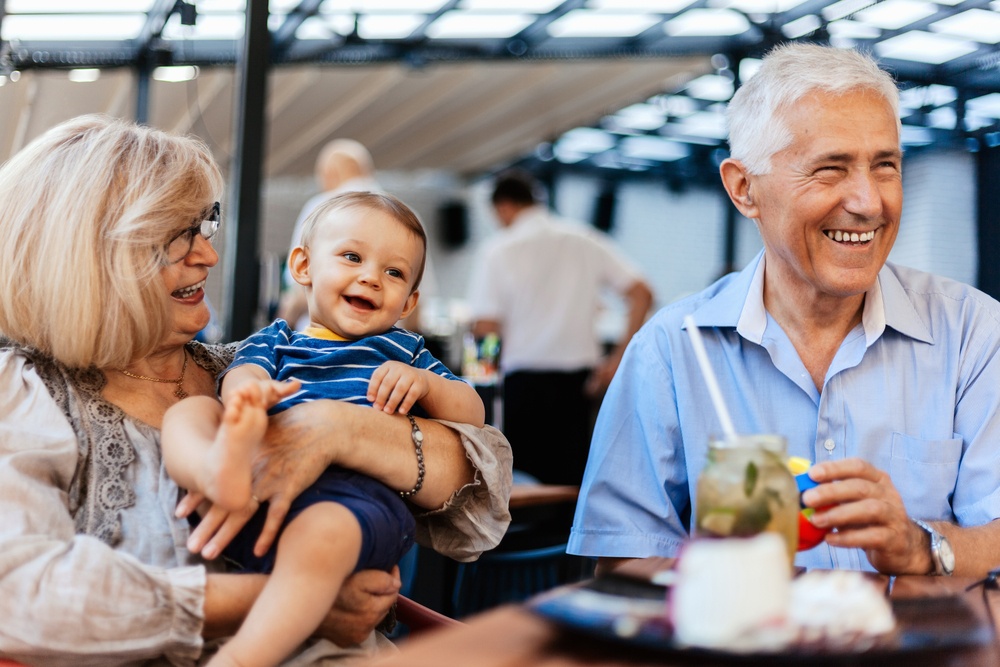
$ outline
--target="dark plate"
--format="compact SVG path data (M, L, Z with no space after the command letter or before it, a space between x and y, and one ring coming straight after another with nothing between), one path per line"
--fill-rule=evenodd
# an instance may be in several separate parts
M820 662L881 663L891 657L907 658L919 654L946 653L989 645L995 639L992 629L978 616L961 595L928 598L892 600L892 605L897 623L896 631L888 635L836 647L822 644L801 644L774 651L737 652L686 646L675 641L670 625L664 615L667 588L628 578L611 576L577 585L556 589L528 601L529 609L573 632L582 633L590 637L667 653L675 656L723 658L728 662Z

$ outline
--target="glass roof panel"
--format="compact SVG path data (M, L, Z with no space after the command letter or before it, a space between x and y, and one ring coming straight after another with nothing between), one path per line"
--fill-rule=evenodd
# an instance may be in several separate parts
M517 13L534 13L543 14L551 11L562 4L564 0L461 0L458 6L463 9L482 11L501 11Z
M673 118L681 117L690 115L698 110L698 106L696 102L686 95L667 95L657 98L657 104L662 108L664 113Z
M958 97L953 87L934 84L934 85L909 88L900 92L900 104L901 108L918 109L926 106L935 107L950 104Z
M978 114L985 115L1000 119L1000 93L993 93L967 100L966 107L968 111L972 111Z
M940 64L974 52L977 48L975 44L971 42L933 33L921 31L910 31L874 44L877 55L883 58L892 58L932 64Z
M580 9L571 11L547 25L547 33L553 37L625 37L637 35L656 24L658 19L655 15L636 13L620 13L616 12Z
M690 147L682 143L666 138L651 136L625 137L620 143L619 148L623 156L635 159L644 159L668 162L684 158L690 155Z
M88 83L96 81L100 78L101 70L96 68L84 68L80 69L72 69L67 73L69 81L79 83Z
M932 31L969 39L986 44L997 44L1000 40L1000 12L974 8L940 20L933 23L929 26Z
M692 9L662 24L664 31L668 36L718 36L742 34L749 29L750 23L744 15L729 9Z
M753 14L768 14L785 12L798 6L804 2L804 0L708 0L708 6L715 8L730 8L741 12Z
M707 139L722 140L729 136L724 114L707 111L701 111L690 115L679 121L678 125L681 133L689 137L702 137Z
M916 0L884 0L858 12L854 16L855 20L873 25L886 30L897 30L914 22L932 15L938 10L933 3Z
M359 36L365 39L403 39L409 37L426 19L425 15L409 14L377 14L375 15L362 15L358 21L358 30Z
M338 35L348 35L354 30L354 15L340 14L338 15L319 15L308 18L296 29L296 38L302 40L329 40Z
M80 0L6 0L4 8L7 14L28 13L58 13L71 14L96 12L115 13L146 12L151 9L155 0L94 0L85 3Z
M143 14L63 15L21 15L14 14L4 17L0 37L4 40L60 40L71 41L120 40L134 39L143 28L146 18Z
M221 12L225 13L240 12L245 12L247 3L246 0L197 0L196 6L198 14L217 13Z
M269 0L269 8L271 13L287 14L298 7L301 1L302 0Z
M447 0L325 0L321 6L321 11L327 11L332 13L341 12L347 12L366 13L371 12L412 13L431 13L439 10L446 4Z
M924 127L904 124L901 129L901 142L903 146L926 145L933 142L933 136L930 130Z
M789 38L794 38L810 34L822 25L820 18L814 14L809 14L784 24L781 29L783 34Z
M831 22L828 26L829 34L834 37L853 40L864 39L876 39L882 35L882 29L874 25L863 23L856 21L844 19Z
M513 36L531 24L533 19L530 15L459 11L451 11L445 13L430 25L427 30L427 35L432 38L446 39L503 38Z
M606 118L607 122L616 128L635 130L653 130L661 127L665 120L665 113L659 106L646 103L641 103L629 106Z
M241 39L244 33L246 19L243 13L231 14L204 14L198 16L197 23L193 26L183 25L178 14L172 15L164 27L162 37L167 40L216 40L221 39L228 40Z
M158 81L176 83L188 81L196 79L199 73L199 68L192 66L163 66L153 69L152 78Z
M947 130L952 130L956 127L957 116L954 108L946 106L944 107L939 107L930 111L927 115L927 125L930 127Z
M562 137L559 142L566 147L571 147L575 150L591 153L595 153L610 149L614 146L615 140L610 134L595 128L579 127L566 132Z
M821 9L821 13L826 20L831 21L846 17L859 11L872 4L872 0L840 0L826 6Z
M586 6L595 9L606 9L618 11L630 11L651 12L669 14L678 12L692 4L695 0L588 0Z
M686 92L692 97L699 99L715 101L726 101L730 99L734 92L734 87L733 82L730 78L719 75L704 75L689 82L686 87Z

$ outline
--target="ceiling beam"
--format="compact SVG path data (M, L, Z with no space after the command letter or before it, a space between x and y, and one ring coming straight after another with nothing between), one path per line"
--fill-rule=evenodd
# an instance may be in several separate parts
M272 34L271 46L272 52L272 61L279 61L287 51L290 45L294 42L296 33L299 27L309 18L316 15L323 0L301 0L298 6L293 9L286 17L284 21Z

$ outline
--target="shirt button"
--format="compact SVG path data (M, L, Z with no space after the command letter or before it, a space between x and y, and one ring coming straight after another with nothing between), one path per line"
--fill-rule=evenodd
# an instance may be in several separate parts
M823 444L823 446L828 452L832 452L835 448L835 443L833 439L826 439Z

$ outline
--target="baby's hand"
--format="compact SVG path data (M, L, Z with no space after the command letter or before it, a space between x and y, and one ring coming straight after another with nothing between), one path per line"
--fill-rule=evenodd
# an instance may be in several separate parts
M408 414L414 405L429 392L429 384L424 371L397 361L390 361L382 364L373 374L369 384L367 399L372 402L374 408L389 413Z

